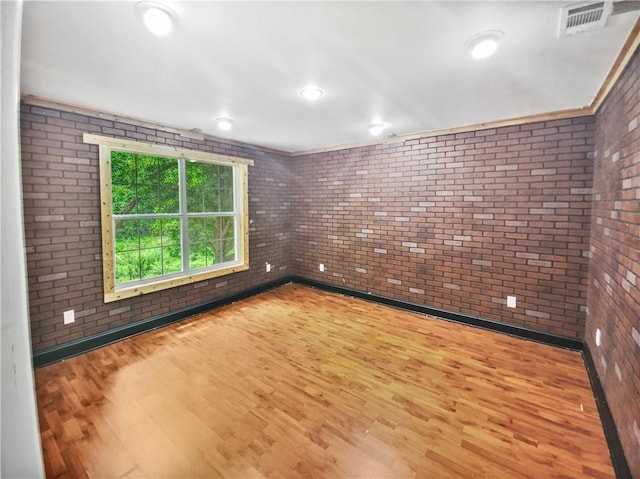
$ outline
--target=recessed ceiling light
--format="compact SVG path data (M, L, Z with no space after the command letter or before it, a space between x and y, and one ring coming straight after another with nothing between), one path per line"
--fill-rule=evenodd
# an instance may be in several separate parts
M324 95L324 91L320 89L315 87L308 87L303 89L299 92L302 97L309 101L315 101L317 100Z
M137 3L136 6L142 13L143 22L148 30L154 34L160 36L167 35L172 29L176 17L175 12L165 5L159 2L145 0Z
M369 131L371 135L376 136L380 134L381 134L385 127L385 125L381 123L377 123L369 126Z
M465 42L466 47L469 49L472 57L479 60L488 58L496 52L500 42L504 37L503 31L493 30L491 31L487 31L474 35Z
M217 118L216 121L218 128L224 131L228 131L232 129L233 122L231 119L225 118Z

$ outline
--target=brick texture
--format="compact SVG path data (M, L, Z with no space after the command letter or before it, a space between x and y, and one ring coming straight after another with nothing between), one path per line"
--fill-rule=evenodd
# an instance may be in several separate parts
M566 336L581 338L584 330L587 278L595 118L583 117L402 141L395 144L362 147L295 158L292 166L293 272L324 282ZM517 297L517 308L506 308L507 294ZM326 264L325 272L319 272L318 263Z
M287 159L255 147L243 147L209 140L197 141L169 132L105 119L23 104L21 108L21 120L24 210L32 342L33 350L37 351L130 323L199 303L291 274L290 265L290 180ZM256 165L249 168L250 270L172 289L106 304L103 300L98 153L97 146L84 144L81 139L84 131L108 136L169 145L253 159ZM75 309L77 322L67 326L63 325L63 311ZM272 272L266 273L264 266L267 261L272 264Z
M591 231L591 258L588 289L588 305L585 337L595 362L611 408L633 477L640 477L640 124L640 53L636 52L635 56L596 115L596 155L594 173L594 202ZM595 344L596 329L601 330L601 347Z

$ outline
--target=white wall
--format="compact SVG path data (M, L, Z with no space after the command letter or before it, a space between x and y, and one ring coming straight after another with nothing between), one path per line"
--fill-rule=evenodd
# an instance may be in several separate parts
M36 479L44 477L42 455L39 437L31 355L24 242L20 164L19 133L20 47L21 43L22 1L10 1L0 0L1 30L0 62L1 66L0 84L0 305L1 343L0 420L1 478L6 479Z

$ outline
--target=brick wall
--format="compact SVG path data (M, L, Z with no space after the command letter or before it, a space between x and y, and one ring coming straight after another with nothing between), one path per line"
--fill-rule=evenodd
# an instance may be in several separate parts
M255 148L185 139L174 133L24 104L22 108L23 174L31 316L34 351L232 292L291 273L409 301L573 337L583 336L589 224L594 120L588 117L410 140L395 145L366 147L287 159ZM256 159L256 165L250 169L251 271L105 305L102 297L97 146L82 144L81 135L85 132L164 143ZM62 311L76 309L76 324L62 326ZM517 296L517 309L505 308L506 295ZM263 272L266 260L274 265L274 273ZM328 267L322 274L317 267L321 261ZM293 271L289 266L289 252L293 250ZM290 189L290 169L296 180ZM291 241L290 224L295 225Z
M584 328L588 258L594 131L594 118L583 117L403 141L397 144L372 146L304 156L293 160L292 210L293 220L293 272L324 282L566 336L582 338ZM507 294L517 297L517 308L506 308ZM318 263L326 264L326 272L319 272Z
M637 53L596 115L596 155L594 177L594 202L591 231L591 258L588 291L588 309L585 336L607 396L633 477L640 477L640 53ZM602 341L600 348L595 343L596 329L601 329Z
M171 132L88 116L23 104L21 110L24 211L32 342L33 350L37 351L133 322L192 305L282 277L291 273L289 266L290 246L289 179L288 160L254 147L242 147L208 140L200 141L185 138ZM82 143L83 132L171 145L253 159L255 164L249 171L250 270L172 289L107 304L103 302L98 166L98 147ZM63 325L63 311L75 309L76 323L67 326ZM267 260L273 265L272 271L266 274L264 265Z

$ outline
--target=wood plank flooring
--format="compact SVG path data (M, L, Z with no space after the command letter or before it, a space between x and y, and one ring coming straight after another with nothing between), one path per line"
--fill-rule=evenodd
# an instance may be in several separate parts
M47 478L494 478L614 478L614 474L588 377L580 354L300 286L290 284L223 308L35 371L41 433Z

